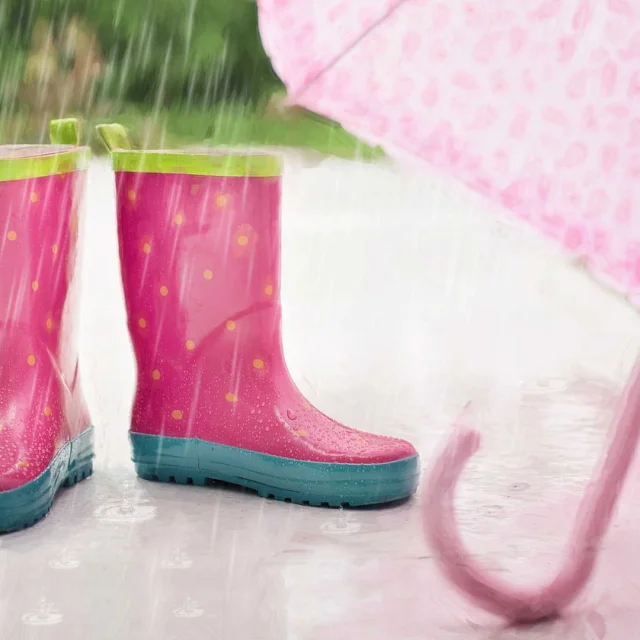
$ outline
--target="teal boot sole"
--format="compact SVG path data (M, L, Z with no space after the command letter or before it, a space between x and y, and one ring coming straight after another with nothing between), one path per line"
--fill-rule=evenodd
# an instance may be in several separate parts
M70 487L93 474L93 451L94 429L90 427L77 437L63 446L56 454L49 466L36 478L23 486L8 491L0 492L0 533L8 533L32 526L46 516L53 504L56 495L62 486Z
M299 504L332 507L356 507L382 504L407 498L416 491L419 478L419 456L414 456L387 463L373 464L353 464L309 462L265 454L196 439L178 438L130 433L135 470L142 479L182 484L207 485L219 481L253 490L263 497Z

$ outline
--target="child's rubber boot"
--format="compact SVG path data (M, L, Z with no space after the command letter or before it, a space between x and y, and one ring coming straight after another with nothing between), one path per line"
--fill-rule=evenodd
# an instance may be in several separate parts
M73 119L51 123L51 145L24 145L0 146L0 309L0 533L18 530L34 524L47 514L61 485L70 486L92 474L93 432L79 382L75 316L78 289L76 264L78 229L89 149L78 146L77 124Z
M280 272L280 212L281 166L279 158L263 155L131 151L123 128L115 124L98 128L111 153L116 179L121 269L130 333L136 355L138 376L130 433L136 470L142 478L200 485L216 480L254 489L259 495L302 504L337 506L375 505L407 497L416 490L420 460L412 445L402 440L360 432L337 423L310 405L293 383L285 363L281 340Z

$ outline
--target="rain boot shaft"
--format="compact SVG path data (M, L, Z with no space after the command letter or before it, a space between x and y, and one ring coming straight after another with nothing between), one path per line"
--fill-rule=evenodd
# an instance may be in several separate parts
M0 281L0 532L23 528L43 517L52 504L54 495L62 482L73 483L91 473L92 431L79 380L76 315L78 294L77 270L78 230L83 196L88 150L73 145L0 147L0 268Z
M284 358L281 339L280 272L280 159L264 155L223 155L119 150L112 153L116 176L121 266L129 329L137 361L138 377L131 424L134 459L141 476L197 483L217 479L252 487L262 494L313 504L369 504L405 497L414 491L418 471L416 450L407 442L350 429L325 416L308 402L292 382Z

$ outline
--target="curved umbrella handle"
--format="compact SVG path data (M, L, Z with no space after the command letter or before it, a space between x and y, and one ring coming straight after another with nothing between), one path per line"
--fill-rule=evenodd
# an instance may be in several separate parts
M545 586L527 589L514 587L493 577L471 558L464 546L458 532L454 508L454 493L460 475L466 463L479 448L481 435L465 426L465 411L458 422L456 430L437 460L425 484L423 503L423 527L428 542L434 551L441 569L451 582L479 606L514 623L534 622L561 614L578 595L587 583L593 571L601 541L607 530L621 489L634 456L640 435L640 359L636 364L624 393L619 411L613 425L613 437L602 466L596 471L581 502L563 564L556 578Z

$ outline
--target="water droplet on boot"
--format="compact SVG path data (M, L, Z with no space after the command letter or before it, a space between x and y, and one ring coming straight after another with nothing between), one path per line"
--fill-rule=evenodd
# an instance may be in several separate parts
M296 420L297 416L296 415L291 409L287 409L286 413L288 418L291 420Z

